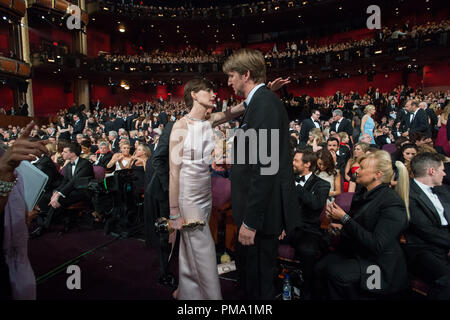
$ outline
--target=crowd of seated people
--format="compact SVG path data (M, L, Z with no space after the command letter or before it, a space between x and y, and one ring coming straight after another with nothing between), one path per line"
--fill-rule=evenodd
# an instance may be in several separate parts
M449 211L450 146L447 122L450 111L450 92L431 92L426 94L401 85L387 94L369 88L362 97L357 93L337 93L331 97L299 99L307 115L290 122L291 143L296 185L305 228L288 235L284 241L293 246L297 256L302 262L304 280L301 291L303 299L333 299L365 297L368 291L380 296L398 293L407 287L407 278L412 274L429 284L429 298L449 299L449 263L450 235L448 227ZM91 195L84 189L75 187L93 178L95 167L103 167L105 175L131 168L138 180L138 193L142 193L147 160L151 155L165 126L189 112L182 102L169 102L159 101L101 108L101 104L93 102L88 106L74 106L59 111L56 122L33 128L30 136L36 140L48 140L49 157L35 160L35 164L52 177L39 206L37 235L51 228L51 219L58 208L66 208L79 201L91 202ZM372 291L361 287L370 274L361 274L357 261L364 266L376 265L381 268L381 290ZM17 126L0 129L0 138L5 145L12 146L22 130ZM239 127L239 120L216 127L227 137L226 131ZM102 212L93 211L94 220L104 223ZM389 100L392 109L383 108L386 104L373 102L383 98ZM351 205L338 202L349 195L354 196ZM229 98L228 106L239 103ZM333 243L328 242L330 236L334 237ZM401 246L400 236L406 240ZM313 103L324 100L327 104Z

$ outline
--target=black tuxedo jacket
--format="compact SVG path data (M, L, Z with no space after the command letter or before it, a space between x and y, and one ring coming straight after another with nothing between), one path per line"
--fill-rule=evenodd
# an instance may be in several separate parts
M119 144L120 140L121 139L117 138L115 140L111 142L111 151L114 153L120 152L120 148Z
M119 117L117 118L116 119L113 124L114 127L114 131L118 132L120 128L126 129L126 123L124 119Z
M430 120L431 129L434 130L435 127L437 126L438 120L437 116L433 109L432 109L428 107L428 108L425 109L425 113L426 112L428 117Z
M336 131L337 121L336 121L331 124L330 131L339 132L345 132L349 135L349 139L352 136L353 132L353 127L351 121L347 119L343 118L342 119L337 131Z
M410 191L409 204L410 210L410 222L409 227L405 233L406 243L404 246L405 252L409 258L414 259L416 254L423 250L427 250L440 257L445 257L450 249L450 229L441 225L441 221L437 211L429 198L415 182L414 180L410 180ZM450 223L450 190L447 186L437 187L436 193L444 208L446 220Z
M111 161L113 154L114 153L109 152L105 154L101 158L96 165L99 166L103 167L103 168L107 169L107 164ZM102 154L97 154L97 160L101 155Z
M73 176L72 173L72 166L69 162L64 169L64 178L63 180L56 190L63 194L66 198L71 192L79 186L82 179L80 178L94 178L93 166L89 161L80 157L76 166L75 171Z
M73 127L72 138L75 139L77 134L82 134L84 129L85 123L83 119L78 120L80 121L75 122Z
M108 121L105 123L105 127L104 129L106 136L111 131L115 131L115 126L113 122L112 121Z
M302 142L307 142L309 138L309 131L317 127L315 125L311 118L307 118L302 121L302 124L299 136L299 141Z
M431 133L430 126L428 120L428 116L424 110L419 108L412 122L410 120L410 114L406 115L406 122L407 126L409 129L409 134L411 134L417 132L421 132L425 134L429 137L431 137Z
M170 134L175 123L170 121L164 129L161 135L156 148L152 153L146 164L146 176L147 186L146 190L156 198L161 200L168 199L169 183L169 146Z
M287 232L301 225L300 209L296 200L295 186L293 178L292 158L290 154L290 148L289 121L284 106L278 97L265 86L261 86L254 94L244 114L241 126L234 139L234 145L233 164L231 170L231 194L234 220L239 230L243 222L249 227L257 230L257 234L270 236L279 235L283 229ZM273 144L277 148L274 152L278 155L278 161L274 160L273 155L270 164L265 164L259 155L259 145L266 142L267 150L271 150ZM243 136L256 131L257 139L256 150L250 146L248 140L243 144L245 148L238 148L238 141L244 140ZM257 152L255 165L249 161L249 152ZM260 173L262 169L267 170L270 166L276 173L264 174ZM261 136L265 131L269 141L261 141ZM278 134L277 140L271 141L272 132ZM246 159L244 164L238 163L241 157Z
M326 201L331 187L330 183L312 174L303 187L300 184L296 185L296 194L301 210L303 225L302 230L320 235L320 216L326 204Z
M62 183L63 177L58 171L55 164L53 162L51 158L47 156L43 156L43 157L38 160L38 161L33 164L49 177L43 192L47 192L52 190L56 188Z
M160 113L158 117L159 118L159 122L163 124L165 125L163 126L167 125L168 121L168 117L166 113L164 111Z
M345 168L347 163L351 156L350 150L348 147L340 145L339 148L337 156L336 154L337 162L336 166L342 176L346 175L345 174Z
M360 287L368 291L367 280L372 274L367 271L369 266L374 265L378 266L381 271L380 283L381 289L369 290L374 293L386 293L397 292L407 287L407 274L406 261L400 245L400 236L407 226L407 215L404 201L386 184L382 184L368 192L363 189L354 195L349 213L351 219L343 226L340 243L337 250L359 261L361 278Z

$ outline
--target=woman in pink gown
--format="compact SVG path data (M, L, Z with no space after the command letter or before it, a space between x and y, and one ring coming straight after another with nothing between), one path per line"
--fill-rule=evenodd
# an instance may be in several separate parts
M444 110L444 112L440 115L438 123L438 127L440 123L440 129L437 135L434 145L442 147L446 155L450 157L450 143L449 138L450 138L447 126L448 117L450 109L450 106L447 106Z

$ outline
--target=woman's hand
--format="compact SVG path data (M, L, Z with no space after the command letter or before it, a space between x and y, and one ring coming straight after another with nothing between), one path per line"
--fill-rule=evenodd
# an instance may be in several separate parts
M326 213L328 218L340 221L344 216L346 213L343 209L338 206L338 205L334 202L327 206Z
M181 230L184 223L184 221L183 217L180 216L180 217L174 220L170 220L170 228L174 229L175 230Z

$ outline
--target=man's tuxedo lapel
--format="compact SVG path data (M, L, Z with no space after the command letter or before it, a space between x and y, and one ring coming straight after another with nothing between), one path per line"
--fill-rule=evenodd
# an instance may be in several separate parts
M242 118L242 120L240 128L242 128L243 124L246 123L246 119L248 116L249 111L251 107L255 104L255 98L256 100L259 93L260 93L263 88L265 88L265 86L261 86L261 87L257 89L254 93L252 98L249 104L248 104L246 109Z
M308 179L303 187L304 188L309 191L311 190L316 180L314 174L310 176L309 179Z
M438 213L436 209L431 201L428 197L417 184L413 181L412 181L411 185L413 186L414 192L418 195L418 199L428 210L429 215L430 213L430 218L433 219L438 225L442 224Z

